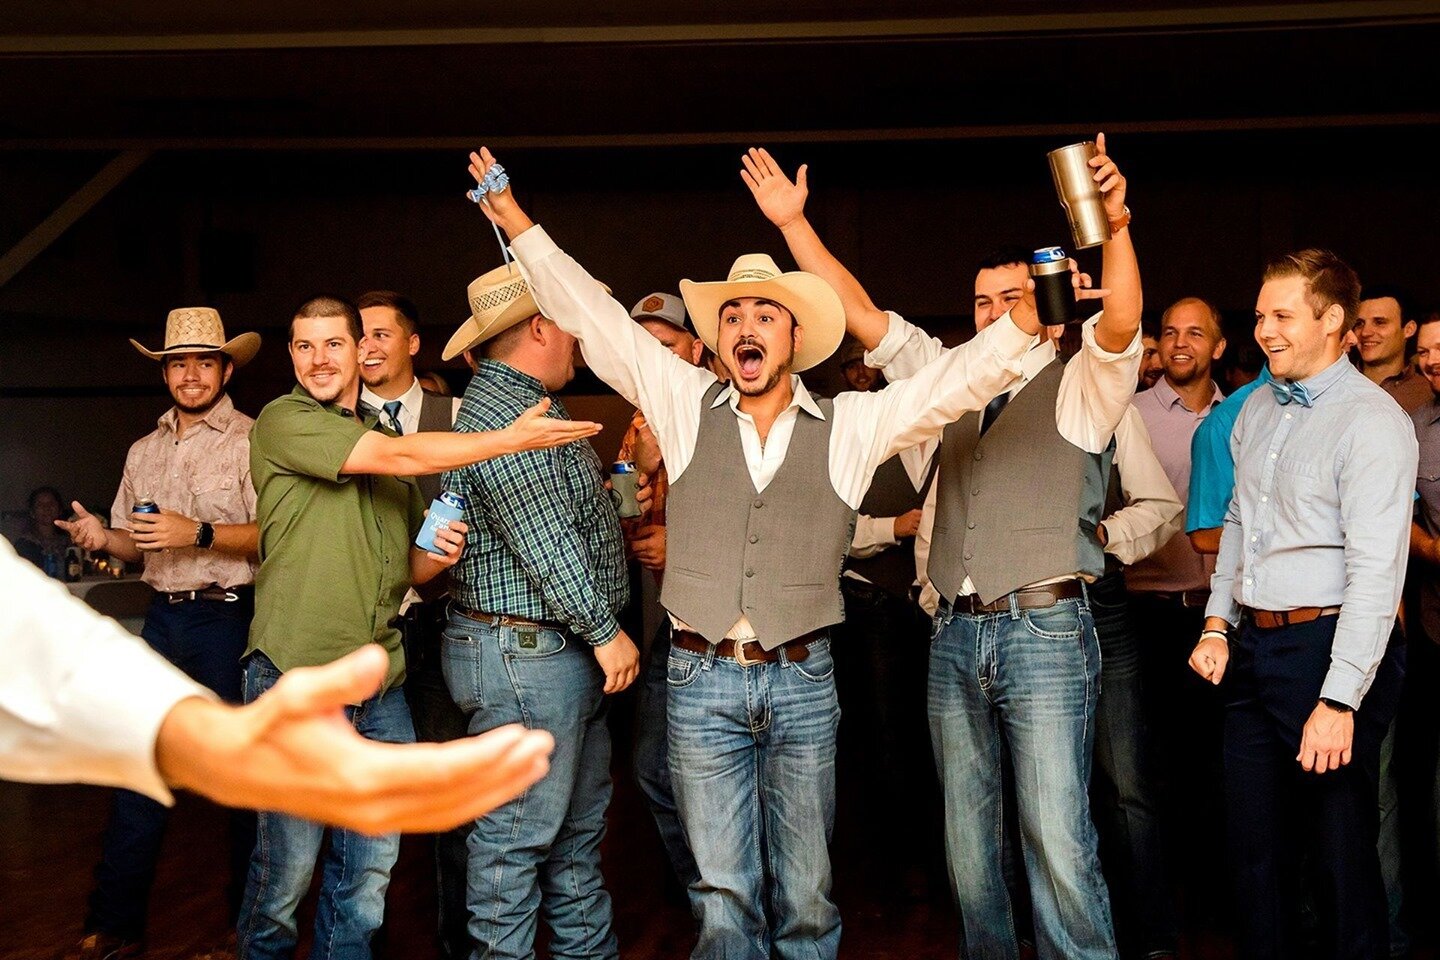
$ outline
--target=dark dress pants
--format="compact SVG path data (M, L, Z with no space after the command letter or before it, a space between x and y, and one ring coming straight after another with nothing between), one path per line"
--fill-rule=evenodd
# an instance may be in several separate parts
M1355 716L1351 763L1323 774L1305 773L1297 761L1303 727L1314 709L1328 671L1337 615L1302 624L1263 630L1246 621L1232 645L1226 675L1227 697L1224 730L1225 787L1229 841L1242 957L1263 960L1302 956L1295 929L1293 904L1302 850L1308 853L1316 888L1322 955L1344 960L1381 960L1389 954L1387 909L1377 850L1380 748L1397 705L1404 666L1404 645L1393 635L1373 683Z
M150 798L128 790L115 791L85 925L86 932L101 932L134 940L143 940L152 884L169 813L168 808ZM146 617L141 637L159 654L228 703L241 702L242 658L254 609L253 587L236 590L236 601L194 600L173 604L157 593ZM232 920L237 913L256 833L253 813L236 811L230 815L228 903Z

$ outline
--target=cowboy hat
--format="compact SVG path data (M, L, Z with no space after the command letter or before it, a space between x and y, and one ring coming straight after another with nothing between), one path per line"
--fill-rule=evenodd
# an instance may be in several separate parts
M248 332L227 340L219 313L214 309L206 307L172 309L167 316L164 347L156 351L149 350L133 338L128 341L141 353L151 359L160 360L170 355L218 352L228 355L237 368L250 361L258 351L261 341L258 333Z
M680 289L696 331L707 347L718 354L717 342L721 307L727 302L744 297L762 298L783 306L793 314L795 323L805 329L804 338L794 357L793 369L797 372L812 368L826 360L838 347L845 332L844 308L837 293L820 276L800 271L782 273L768 254L746 254L735 261L726 280L709 282L680 281Z
M528 283L514 264L507 264L488 272L470 282L466 290L472 314L449 339L442 353L442 359L447 361L541 312Z

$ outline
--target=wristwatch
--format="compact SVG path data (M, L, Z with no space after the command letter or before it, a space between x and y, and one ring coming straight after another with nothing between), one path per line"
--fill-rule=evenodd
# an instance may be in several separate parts
M195 544L196 547L202 549L209 549L213 544L215 533L213 524L201 521L197 523L197 530Z
M1117 218L1109 220L1109 224L1112 234L1128 226L1131 222L1132 216L1129 206L1125 205L1122 210L1122 214Z
M1346 713L1353 712L1353 708L1349 705L1326 697L1320 697L1318 702L1334 710Z

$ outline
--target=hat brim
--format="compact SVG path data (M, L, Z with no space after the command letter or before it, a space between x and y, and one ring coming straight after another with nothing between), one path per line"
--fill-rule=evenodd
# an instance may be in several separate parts
M844 307L838 295L820 276L795 270L767 280L697 282L689 280L680 281L680 291L697 334L712 352L719 354L717 347L720 309L728 301L748 297L766 299L781 305L790 311L803 331L802 342L794 357L793 370L799 372L813 368L828 359L838 348L845 334Z
M130 337L129 342L141 354L153 360L161 360L169 356L217 352L227 354L236 368L244 366L257 354L261 344L260 334L253 332L247 332L231 339L222 345L216 346L190 346L152 351Z
M442 361L448 361L540 313L532 293L528 292L483 326L472 314L450 337L442 353Z

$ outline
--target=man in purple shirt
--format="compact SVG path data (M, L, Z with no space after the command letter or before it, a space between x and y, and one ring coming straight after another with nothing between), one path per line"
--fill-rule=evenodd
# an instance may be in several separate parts
M1155 744L1169 745L1188 740L1200 745L1201 763L1170 748L1157 751L1160 792L1157 815L1172 822L1187 811L1173 809L1178 802L1219 808L1220 798L1221 712L1215 689L1202 681L1185 665L1192 637L1202 624L1215 558L1198 554L1182 531L1155 552L1128 568L1125 575L1144 654L1146 725ZM1132 402L1146 424L1156 456L1183 503L1188 500L1192 434L1224 396L1212 378L1212 364L1222 357L1226 344L1217 309L1202 299L1189 296L1171 305L1162 315L1158 341L1163 375L1150 390L1137 394ZM1186 849L1178 851L1188 876L1205 885L1222 880L1223 860L1214 855L1211 838L1176 832Z

